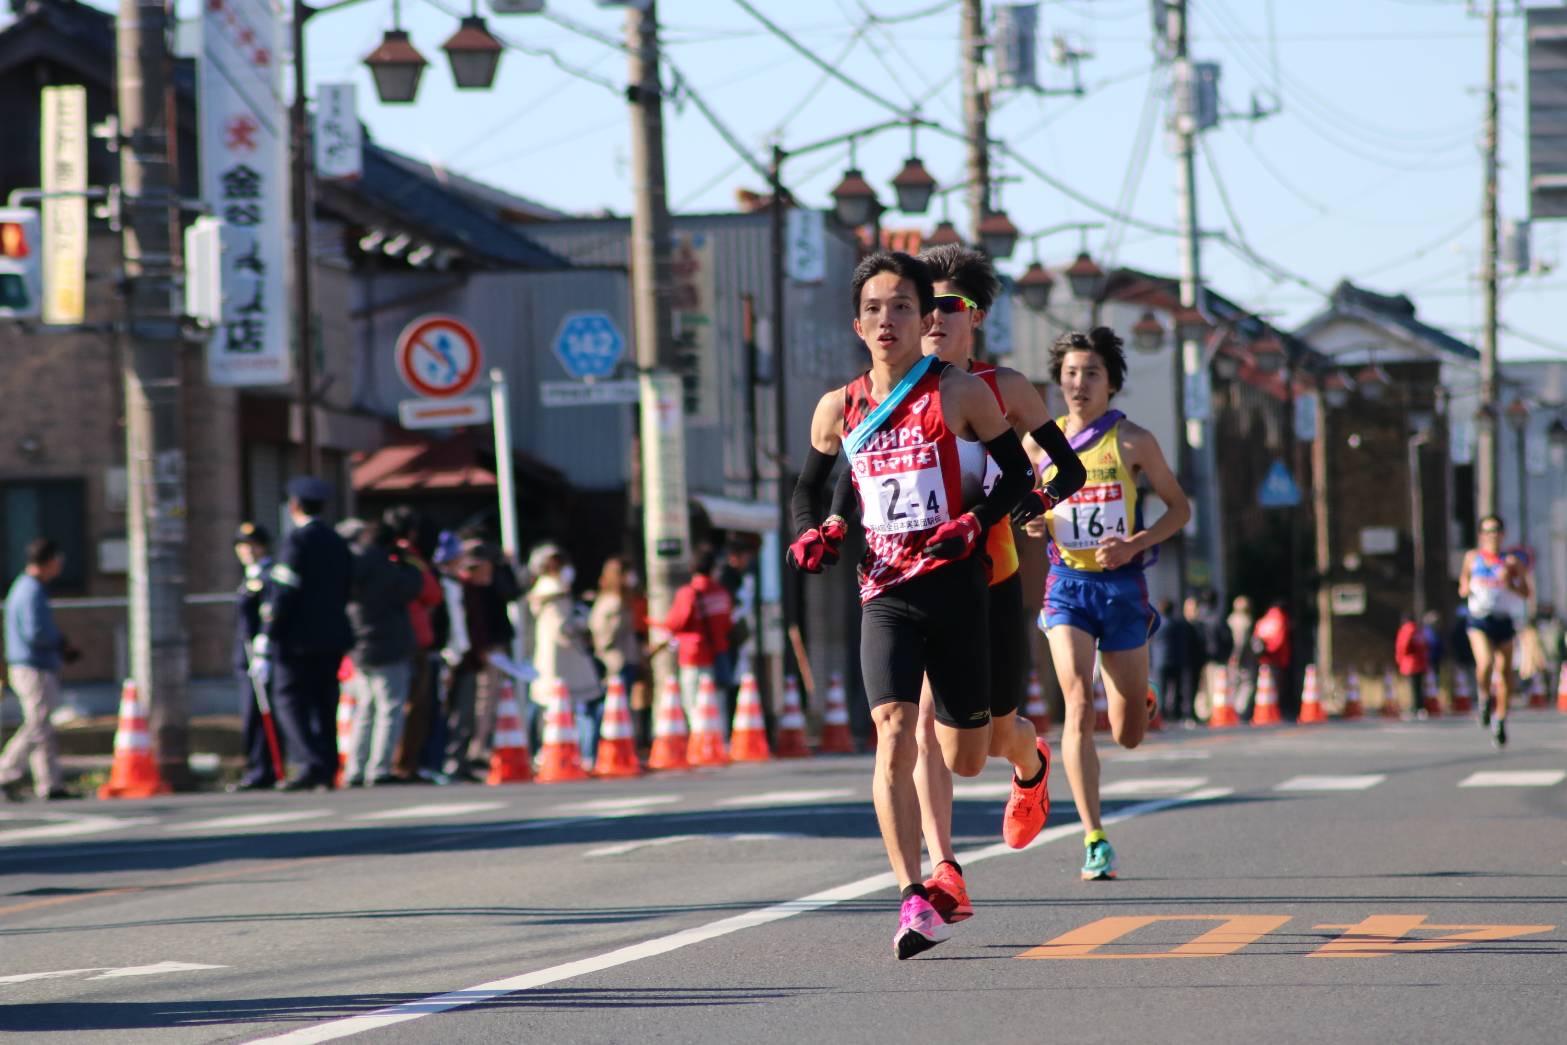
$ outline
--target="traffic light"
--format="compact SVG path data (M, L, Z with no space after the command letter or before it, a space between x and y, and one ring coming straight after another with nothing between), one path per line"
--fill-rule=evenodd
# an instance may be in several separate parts
M39 317L41 306L41 226L37 212L27 208L0 208L0 319L35 319Z

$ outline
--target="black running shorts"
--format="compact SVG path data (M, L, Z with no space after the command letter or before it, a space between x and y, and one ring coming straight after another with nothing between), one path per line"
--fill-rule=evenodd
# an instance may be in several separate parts
M860 665L870 707L893 702L919 704L923 677L928 677L934 697L934 714L938 722L957 729L981 728L990 722L990 643L987 635L990 604L984 560L977 556L948 564L890 589L863 605Z
M1001 716L1018 711L1023 705L1031 656L1029 648L1029 622L1023 610L1021 576L1015 571L1008 579L990 586L989 634L991 688L990 707L992 716Z

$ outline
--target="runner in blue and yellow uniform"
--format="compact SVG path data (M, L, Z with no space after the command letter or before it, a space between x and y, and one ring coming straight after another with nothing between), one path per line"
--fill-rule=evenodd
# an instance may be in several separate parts
M1094 742L1093 677L1097 655L1107 694L1112 735L1119 745L1132 749L1142 741L1147 726L1149 682L1148 639L1158 627L1158 616L1150 605L1144 571L1146 553L1179 531L1190 517L1189 503L1153 435L1110 408L1110 400L1123 386L1127 367L1120 337L1101 326L1087 334L1072 332L1061 336L1051 348L1051 376L1063 390L1069 411L1060 424L1086 470L1086 482L1076 493L1028 525L1030 536L1050 536L1050 564L1039 625L1046 631L1066 707L1061 744L1063 759L1085 835L1084 881L1115 878L1115 854L1105 835L1100 814L1100 767ZM1143 477L1168 507L1155 524L1143 526L1136 480ZM1047 485L1055 473L1049 462L1041 462L1041 474Z
M1494 745L1501 747L1507 743L1506 717L1512 689L1512 655L1517 633L1515 617L1521 615L1532 593L1526 566L1518 556L1503 552L1504 523L1498 515L1488 515L1479 522L1479 546L1465 554L1459 577L1459 594L1468 609L1468 635L1474 656L1481 726L1491 728Z

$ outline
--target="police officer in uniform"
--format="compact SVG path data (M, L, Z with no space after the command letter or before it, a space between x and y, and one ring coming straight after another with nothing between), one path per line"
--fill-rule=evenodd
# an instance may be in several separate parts
M335 719L340 690L336 670L353 642L346 610L351 588L352 558L347 544L322 517L333 490L330 484L316 477L298 477L288 482L289 512L295 527L287 536L269 573L272 589L263 606L262 631L254 644L251 671L264 681L275 672L276 711L286 747L304 767L277 787L290 791L332 788L338 765Z
M235 554L244 567L244 576L236 592L235 641L234 663L240 679L244 748L246 759L245 773L233 790L269 790L278 782L255 694L256 682L246 675L250 668L253 645L262 628L262 606L270 597L271 539L267 529L247 521L239 527L234 538Z

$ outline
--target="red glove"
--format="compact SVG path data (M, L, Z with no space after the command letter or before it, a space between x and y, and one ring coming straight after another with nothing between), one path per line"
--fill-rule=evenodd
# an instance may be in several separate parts
M925 557L952 560L960 560L968 557L978 547L983 528L978 518L971 513L966 513L961 516L940 525L925 544L924 553Z
M1058 502L1046 488L1037 488L1027 492L1010 513L1012 521L1020 526L1051 510Z
M802 533L788 548L787 558L790 565L807 573L820 573L825 568L836 564L840 557L840 546L847 533L847 524L840 516L831 516L818 528L811 528Z

